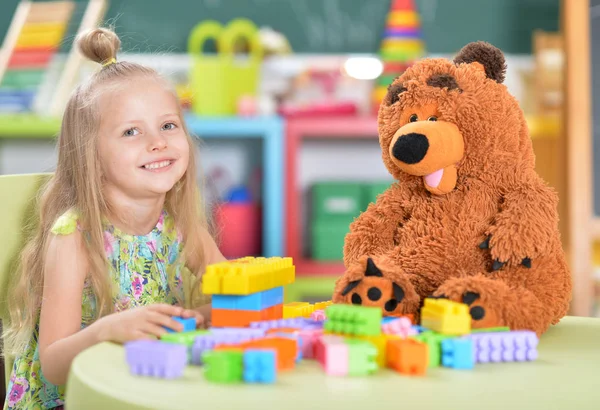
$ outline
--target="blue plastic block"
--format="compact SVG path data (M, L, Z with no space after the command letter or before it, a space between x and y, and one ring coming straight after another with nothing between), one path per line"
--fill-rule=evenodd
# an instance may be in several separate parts
M196 330L196 319L194 318L189 318L175 317L174 315L173 319L183 324L184 327L183 332L193 331ZM168 328L166 328L167 332L171 333L175 333L176 331L172 329Z
M257 311L266 309L283 303L284 295L283 286L247 295L212 295L212 308L217 309L244 310Z
M450 367L456 369L472 369L474 366L473 343L472 339L468 338L454 338L443 340L441 345L442 351L442 365L445 367Z
M418 333L422 333L430 330L426 328L419 325L412 325L411 327L417 331Z
M400 318L389 316L382 318L381 323L383 325L396 320L400 320L398 319Z
M276 354L275 350L269 349L249 349L244 352L243 361L243 377L244 381L252 383L274 383L276 379Z

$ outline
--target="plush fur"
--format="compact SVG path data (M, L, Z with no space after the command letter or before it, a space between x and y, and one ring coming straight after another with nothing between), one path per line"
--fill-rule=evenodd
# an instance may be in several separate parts
M485 42L468 44L453 61L442 59L425 59L416 63L392 83L379 111L378 124L383 163L397 181L351 224L344 248L344 261L347 271L336 283L333 299L335 303L354 303L381 307L385 315L414 314L416 318L425 297L444 297L470 305L473 328L508 325L512 329L532 329L540 335L567 313L571 296L571 279L558 232L557 195L535 172L532 145L523 112L503 84L505 64L501 51ZM375 300L369 298L368 291L374 287L380 288L381 296ZM379 293L371 290L371 297Z

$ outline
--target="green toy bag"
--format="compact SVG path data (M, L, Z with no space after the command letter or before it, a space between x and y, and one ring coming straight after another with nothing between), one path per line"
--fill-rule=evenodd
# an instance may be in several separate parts
M188 40L188 50L192 59L190 82L192 93L192 111L198 115L209 116L225 116L236 115L238 99L245 95L256 96L257 92L263 51L258 34L257 27L248 19L237 19L232 21L224 28L219 22L210 20L201 23L194 27ZM234 49L236 42L241 39L245 39L249 46L249 55L241 61L236 58ZM201 52L205 42L212 38L216 42L217 53L211 55Z

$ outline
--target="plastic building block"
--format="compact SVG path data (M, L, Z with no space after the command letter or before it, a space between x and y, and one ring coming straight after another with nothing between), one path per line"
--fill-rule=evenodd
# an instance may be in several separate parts
M301 348L303 358L308 359L313 359L315 356L315 345L317 340L323 333L323 329L303 329L299 331L299 336L302 341Z
M474 365L473 340L469 338L450 338L442 341L441 345L442 349L442 358L441 362L444 367L450 367L456 369L472 369Z
M192 331L173 333L167 333L162 335L160 339L164 342L168 343L172 343L181 344L189 347L192 346L196 338L199 336L205 335L210 332L207 330L196 330Z
M271 349L247 349L243 355L243 377L244 381L252 383L274 383L276 379L276 351Z
M378 369L377 358L378 353L377 348L367 341L352 339L346 339L346 344L348 344L349 350L349 367L348 374L352 376L360 376L374 373Z
M271 257L269 258L257 257L258 258L248 257L207 266L206 271L203 277L203 294L240 295L247 295L282 286L293 283L295 278L295 269L291 258Z
M471 333L490 333L505 332L509 332L511 328L507 327L494 327L492 328L485 328L473 329L472 328Z
M449 337L444 335L439 334L432 331L426 331L410 338L421 342L427 344L428 348L428 368L439 367L441 363L441 342Z
M312 312L310 316L310 319L316 321L325 321L326 319L326 315L324 310L316 310Z
M355 305L339 304L334 304L326 308L327 319L324 324L324 328L327 332L344 334L365 336L369 335L374 336L381 334L381 324L382 312L380 308L374 307L368 307Z
M404 317L400 317L388 322L381 324L382 332L386 334L395 335L405 338L414 335L418 333L412 326L410 319Z
M253 328L224 327L215 327L211 329L210 333L217 336L225 336L238 337L241 339L245 339L249 340L264 337L266 333L265 329Z
M337 343L331 343L326 345L326 360L322 363L325 373L332 376L345 376L349 374L350 366L349 353L350 349L349 345L343 342Z
M291 302L283 306L283 318L287 318L304 317L309 318L311 314L314 310L314 306L306 302Z
M283 327L288 328L314 329L323 327L323 323L314 321L304 318L291 318L289 319L282 319L262 321L258 321L250 323L250 327L253 328L270 329Z
M357 336L350 338L353 339L360 340L368 342L375 347L377 353L375 360L379 367L385 367L387 362L386 359L386 354L388 341L394 339L400 339L400 336L392 335L382 334L377 336Z
M295 364L298 352L298 344L297 340L287 337L276 336L278 337L267 337L253 340L241 343L231 346L223 346L215 347L215 351L237 349L245 350L248 349L274 349L277 353L277 368L279 371L292 369Z
M413 339L397 339L388 341L387 350L387 363L389 367L403 374L416 375L423 375L426 371L428 360L428 346L425 344Z
M205 369L204 373L207 380L218 383L234 383L242 381L243 369L243 352L240 350L225 350L221 351L210 351L204 352L202 359L205 364Z
M260 311L246 310L214 309L212 309L212 315L211 320L213 326L222 327L248 327L252 322L259 321L280 319L282 316L283 305L280 304Z
M183 332L187 332L196 330L196 318L191 318L173 317L173 319L181 323L184 327ZM177 333L175 330L168 328L165 327L166 331L170 333Z
M509 332L485 333L478 333L467 336L473 341L473 349L474 359L476 363L527 361L537 360L538 355L537 346L539 341L535 332L529 331L511 331Z
M314 304L314 309L317 310L324 310L329 306L333 304L334 303L330 300L331 301L318 302Z
M419 325L413 325L412 328L416 330L418 334L426 332L431 330Z
M187 363L187 350L186 346L155 341L142 340L125 343L125 348L126 360L129 365L130 371L133 375L148 376L171 379L181 377Z
M296 341L297 347L296 362L300 362L303 356L302 353L303 341L298 334L299 330L291 331L293 332L287 331L283 331L276 329L272 329L270 335L274 337L285 337L290 338Z
M444 299L436 299L426 298L421 313L421 325L432 330L442 334L454 336L463 335L470 333L471 327L471 317L469 313L468 305Z
M257 311L266 309L273 306L283 304L284 295L283 286L247 295L212 295L212 309L248 310Z

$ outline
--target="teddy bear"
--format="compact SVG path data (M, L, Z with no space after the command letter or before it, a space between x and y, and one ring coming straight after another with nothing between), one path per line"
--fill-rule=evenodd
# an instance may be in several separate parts
M468 305L473 329L508 326L511 330L528 329L540 335L567 313L571 298L571 278L558 230L557 193L534 171L535 158L524 113L504 83L506 65L503 53L491 44L479 41L467 44L453 59L428 58L417 61L390 85L378 111L378 130L383 162L396 181L352 222L344 243L344 274L336 281L332 302L380 307L386 316L412 315L417 319L425 298L445 298Z

